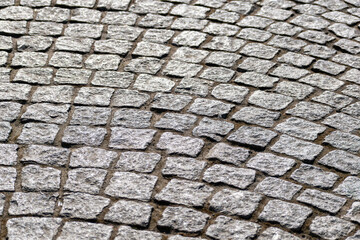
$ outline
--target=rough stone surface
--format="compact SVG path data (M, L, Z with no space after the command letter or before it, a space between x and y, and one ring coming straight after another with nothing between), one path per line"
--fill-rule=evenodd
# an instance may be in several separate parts
M355 229L355 225L350 222L341 219L336 217L330 216L325 216L323 217L316 217L313 221L310 226L310 231L314 234L322 238L327 239L338 239L347 236L351 231Z

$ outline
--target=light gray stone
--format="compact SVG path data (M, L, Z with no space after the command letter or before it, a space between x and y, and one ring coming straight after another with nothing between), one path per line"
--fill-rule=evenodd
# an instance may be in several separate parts
M37 165L27 165L22 168L21 177L21 185L23 190L30 191L58 191L60 188L61 175L61 171L57 169L49 167L41 167Z
M191 180L197 180L199 179L202 172L206 165L207 165L205 161L200 161L192 158L182 157L168 157L165 164L164 168L162 170L162 175L167 176L174 176Z
M238 147L234 147L224 143L219 143L215 145L209 150L209 151L206 156L207 159L212 159L219 160L226 163L230 163L239 166L244 162L245 162L250 155L250 151L244 148Z
M296 162L292 159L278 156L270 153L258 153L255 157L251 158L246 165L247 167L261 171L271 176L281 176L288 172L291 168L295 166Z
M295 194L301 190L302 186L297 184L292 183L284 180L272 177L267 177L256 186L255 191L263 194L269 197L280 198L278 199L287 200L291 200Z
M115 167L121 171L135 171L145 173L151 173L155 168L161 159L161 155L155 153L133 152L125 152L121 153L120 158Z
M161 136L156 146L160 149L162 150L166 150L168 154L178 154L187 155L192 157L196 157L201 151L204 145L204 141L198 138L194 138L177 135L173 134L170 132L166 132L161 135Z
M310 232L324 239L339 239L347 236L350 232L354 230L356 225L352 223L342 219L332 216L317 216L312 222L310 226Z
M146 149L151 142L156 132L156 130L146 129L131 129L120 127L112 127L111 130L111 136L109 144L109 147L116 149L133 149L142 150Z

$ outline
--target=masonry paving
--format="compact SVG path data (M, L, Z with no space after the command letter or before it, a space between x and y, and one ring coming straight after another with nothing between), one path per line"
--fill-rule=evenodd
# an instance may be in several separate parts
M355 0L45 0L1 0L0 5L0 239L18 240L29 239L170 240L220 240L241 239L278 240L359 239L360 209L360 35L360 2Z

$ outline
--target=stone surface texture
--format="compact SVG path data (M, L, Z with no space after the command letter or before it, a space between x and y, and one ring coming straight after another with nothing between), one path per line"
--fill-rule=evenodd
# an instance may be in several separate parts
M360 0L0 0L0 239L19 240L61 239L72 240L312 240L328 239L353 240L360 238Z

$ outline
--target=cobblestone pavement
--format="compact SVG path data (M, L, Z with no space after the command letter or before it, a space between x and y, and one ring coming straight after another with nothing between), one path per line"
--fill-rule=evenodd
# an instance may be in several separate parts
M0 239L41 240L51 239L88 240L228 240L256 239L263 240L335 239L360 240L360 54L360 0L165 0L0 0Z

